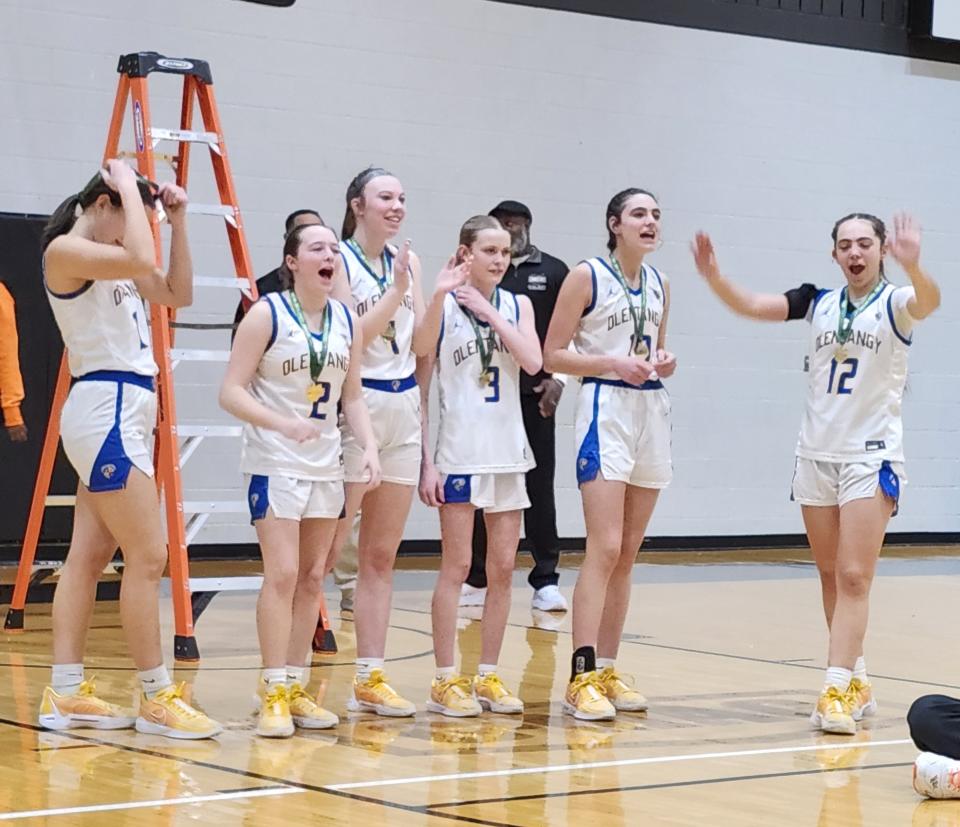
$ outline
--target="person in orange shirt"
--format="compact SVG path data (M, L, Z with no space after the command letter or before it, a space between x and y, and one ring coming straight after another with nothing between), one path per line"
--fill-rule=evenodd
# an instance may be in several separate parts
M12 442L23 442L27 440L27 429L21 414L20 405L24 397L23 383L19 365L17 331L14 300L4 284L0 281L0 407L5 427Z

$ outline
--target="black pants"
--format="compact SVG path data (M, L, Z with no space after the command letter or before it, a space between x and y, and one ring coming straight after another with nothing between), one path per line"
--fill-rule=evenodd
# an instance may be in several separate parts
M923 751L930 752L960 760L960 700L941 695L929 695L918 698L912 705L907 716L911 737L918 748Z
M527 394L520 397L525 430L537 465L526 474L526 487L531 506L524 514L526 541L533 555L534 565L527 582L535 589L558 584L559 543L557 535L554 490L555 462L555 417L544 418L539 413L539 394ZM486 534L482 511L478 509L475 515L471 569L466 582L477 588L486 587Z

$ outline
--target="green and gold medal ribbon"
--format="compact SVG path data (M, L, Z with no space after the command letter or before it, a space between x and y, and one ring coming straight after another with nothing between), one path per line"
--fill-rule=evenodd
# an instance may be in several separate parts
M365 254L361 246L354 238L349 238L346 243L359 259L367 271L374 278L379 290L379 295L381 299L392 282L388 276L391 261L385 248L380 258L383 275L378 274L376 270ZM394 320L390 320L385 331L381 334L382 338L389 342L395 341L397 336L396 324Z
M332 316L330 301L326 303L323 313L321 341L321 351L317 351L314 334L310 330L303 310L299 300L294 290L290 290L289 295L293 314L307 341L310 361L310 372L312 383L307 392L307 399L312 403L316 402L322 394L322 390L319 384L320 376L327 361L329 351Z
M647 279L646 268L641 264L639 293L641 297L639 313L634 303L630 287L619 263L615 256L611 254L610 258L614 275L622 289L627 300L634 328L634 344L632 349L633 353L645 359L649 359L650 353L643 339L647 302Z
M842 361L846 356L845 346L853 334L853 322L882 291L886 285L886 281L882 277L871 291L857 307L852 308L849 302L848 293L848 288L844 287L841 291L839 308L840 312L836 337L838 345L835 355L837 361Z
M476 339L476 344L481 360L481 371L479 377L480 384L486 386L490 381L489 371L493 356L495 335L492 325L489 325L489 336L484 338L481 328L481 324L474 314L465 307L460 306L460 308L472 326ZM500 306L500 288L495 288L492 303L493 307L498 311ZM486 338L486 349L483 345Z

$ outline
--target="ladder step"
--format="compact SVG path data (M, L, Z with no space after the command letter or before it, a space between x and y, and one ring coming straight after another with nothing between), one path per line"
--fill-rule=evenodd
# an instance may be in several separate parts
M198 425L181 425L177 426L177 435L183 437L234 437L242 435L242 426L212 425Z
M219 145L219 136L214 132L179 129L171 129L156 127L151 127L152 142L154 147L162 140L166 140L182 142L203 143L208 145L214 151L220 154Z
M229 361L230 355L230 351L205 350L199 349L181 349L175 348L170 350L170 356L173 361L195 361L218 362L225 362Z
M246 502L242 501L225 501L221 502L205 501L185 501L183 504L183 512L187 514L205 514L221 513L225 514L234 513L248 513L249 508Z
M249 280L243 277L223 277L201 276L194 276L192 284L196 287L206 287L217 288L238 289L248 292L250 285Z
M235 215L236 209L233 205L213 204L200 204L189 202L187 208L188 213L218 216L232 219Z
M45 505L48 507L73 507L76 502L76 495L48 495L45 499Z
M218 592L229 591L257 591L261 588L263 581L263 576L240 576L236 577L223 577L189 578L189 588L191 592L214 591Z

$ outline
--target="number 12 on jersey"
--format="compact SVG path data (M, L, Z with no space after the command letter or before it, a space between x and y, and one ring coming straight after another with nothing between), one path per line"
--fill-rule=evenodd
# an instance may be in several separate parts
M848 358L839 363L834 359L831 360L831 364L827 392L829 394L834 392L839 395L852 393L852 388L847 385L856 377L859 365L859 359L855 358Z

